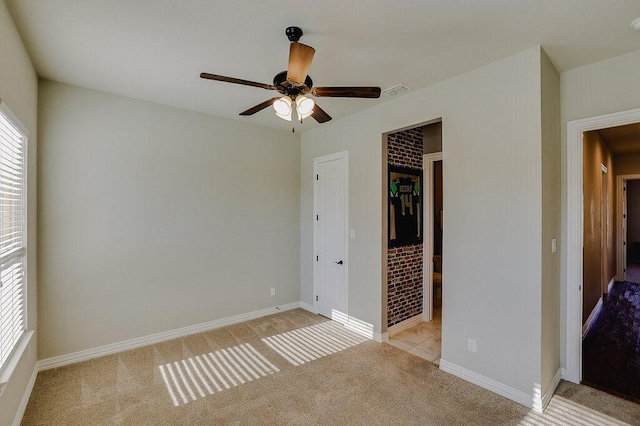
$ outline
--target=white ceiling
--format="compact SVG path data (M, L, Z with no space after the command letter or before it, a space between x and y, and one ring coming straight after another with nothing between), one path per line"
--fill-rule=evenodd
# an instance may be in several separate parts
M269 108L249 117L239 117L238 113L277 94L262 89L199 79L199 72L208 72L271 84L274 75L286 69L289 43L283 32L288 25L300 26L304 32L301 42L313 46L317 51L310 72L315 86L375 85L383 89L402 83L416 90L541 44L560 72L640 49L640 32L632 30L630 23L640 15L640 0L319 0L312 2L299 0L6 0L40 77L74 85L277 128L290 129L292 125L276 117ZM388 100L384 97L378 100L318 98L318 102L335 120ZM318 124L309 118L296 129L303 132Z

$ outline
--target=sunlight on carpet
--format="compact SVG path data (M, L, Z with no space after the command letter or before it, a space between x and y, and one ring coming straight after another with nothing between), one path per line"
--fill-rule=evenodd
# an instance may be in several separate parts
M518 423L522 426L545 426L550 425L565 426L569 425L578 426L617 425L628 425L618 420L556 395L551 400L544 413L538 413L534 411L529 412L526 417Z
M288 361L295 366L301 365L328 355L334 354L341 351L369 340L365 337L345 329L343 326L334 322L326 322L261 339L262 341Z
M238 346L228 348L161 365L158 368L175 407L207 396L274 373L280 371L251 345L246 343Z

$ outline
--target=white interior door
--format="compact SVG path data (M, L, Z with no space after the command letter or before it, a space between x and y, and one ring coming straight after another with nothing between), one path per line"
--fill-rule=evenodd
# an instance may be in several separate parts
M314 226L314 307L319 314L346 324L348 317L348 217L348 156L347 151L314 159Z

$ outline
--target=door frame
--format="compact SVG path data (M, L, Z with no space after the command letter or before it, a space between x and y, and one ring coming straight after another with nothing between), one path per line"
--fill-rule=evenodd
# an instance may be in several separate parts
M600 224L601 228L600 249L600 285L602 294L606 293L607 284L609 283L608 278L605 274L606 269L607 247L607 242L609 230L608 226L609 210L609 199L608 186L606 182L608 178L609 170L605 165L601 163L601 190L600 201L601 207Z
M347 299L346 308L347 312L343 312L348 319L349 293L349 220L349 162L348 151L342 151L314 158L313 176L317 176L319 164L332 161L340 160L344 160L345 168L345 198L346 198L344 215L345 219L344 239L345 243L344 264L346 293ZM317 179L313 179L313 241L313 257L316 257L318 252L318 221L314 219L318 211L318 202ZM318 262L312 259L313 265L313 296L313 309L317 314L318 310L316 297L318 294Z
M595 130L640 122L640 108L600 116L570 121L567 124L567 176L566 187L567 205L566 228L566 264L565 289L566 311L565 367L561 378L579 384L582 377L582 341L583 261L582 257L583 243L583 133L588 131Z
M624 226L624 220L623 216L626 212L626 209L623 203L627 198L627 194L624 190L627 180L640 180L640 174L630 174L626 175L618 175L616 179L616 232L617 236L616 241L616 281L624 281L626 278L626 274L625 270L626 266L626 248L625 244L626 238L626 230Z
M424 322L433 320L433 262L434 240L433 230L434 222L434 207L433 196L435 191L434 186L434 162L443 160L442 152L423 155L423 225L423 318Z

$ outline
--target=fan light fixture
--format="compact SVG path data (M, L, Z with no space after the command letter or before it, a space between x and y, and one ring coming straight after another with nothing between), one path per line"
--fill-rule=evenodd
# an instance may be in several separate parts
M277 116L287 121L291 121L293 109L292 106L293 102L290 96L284 96L273 101L273 107ZM302 95L300 95L295 97L295 109L299 122L312 115L315 104L313 100Z
M296 111L298 115L299 120L301 121L306 118L310 116L313 112L314 107L316 103L311 99L301 95L296 98L295 102L296 104Z
M287 96L283 96L283 97L273 102L273 107L277 116L287 121L291 121L292 113L292 109L291 104L292 106L291 98Z

